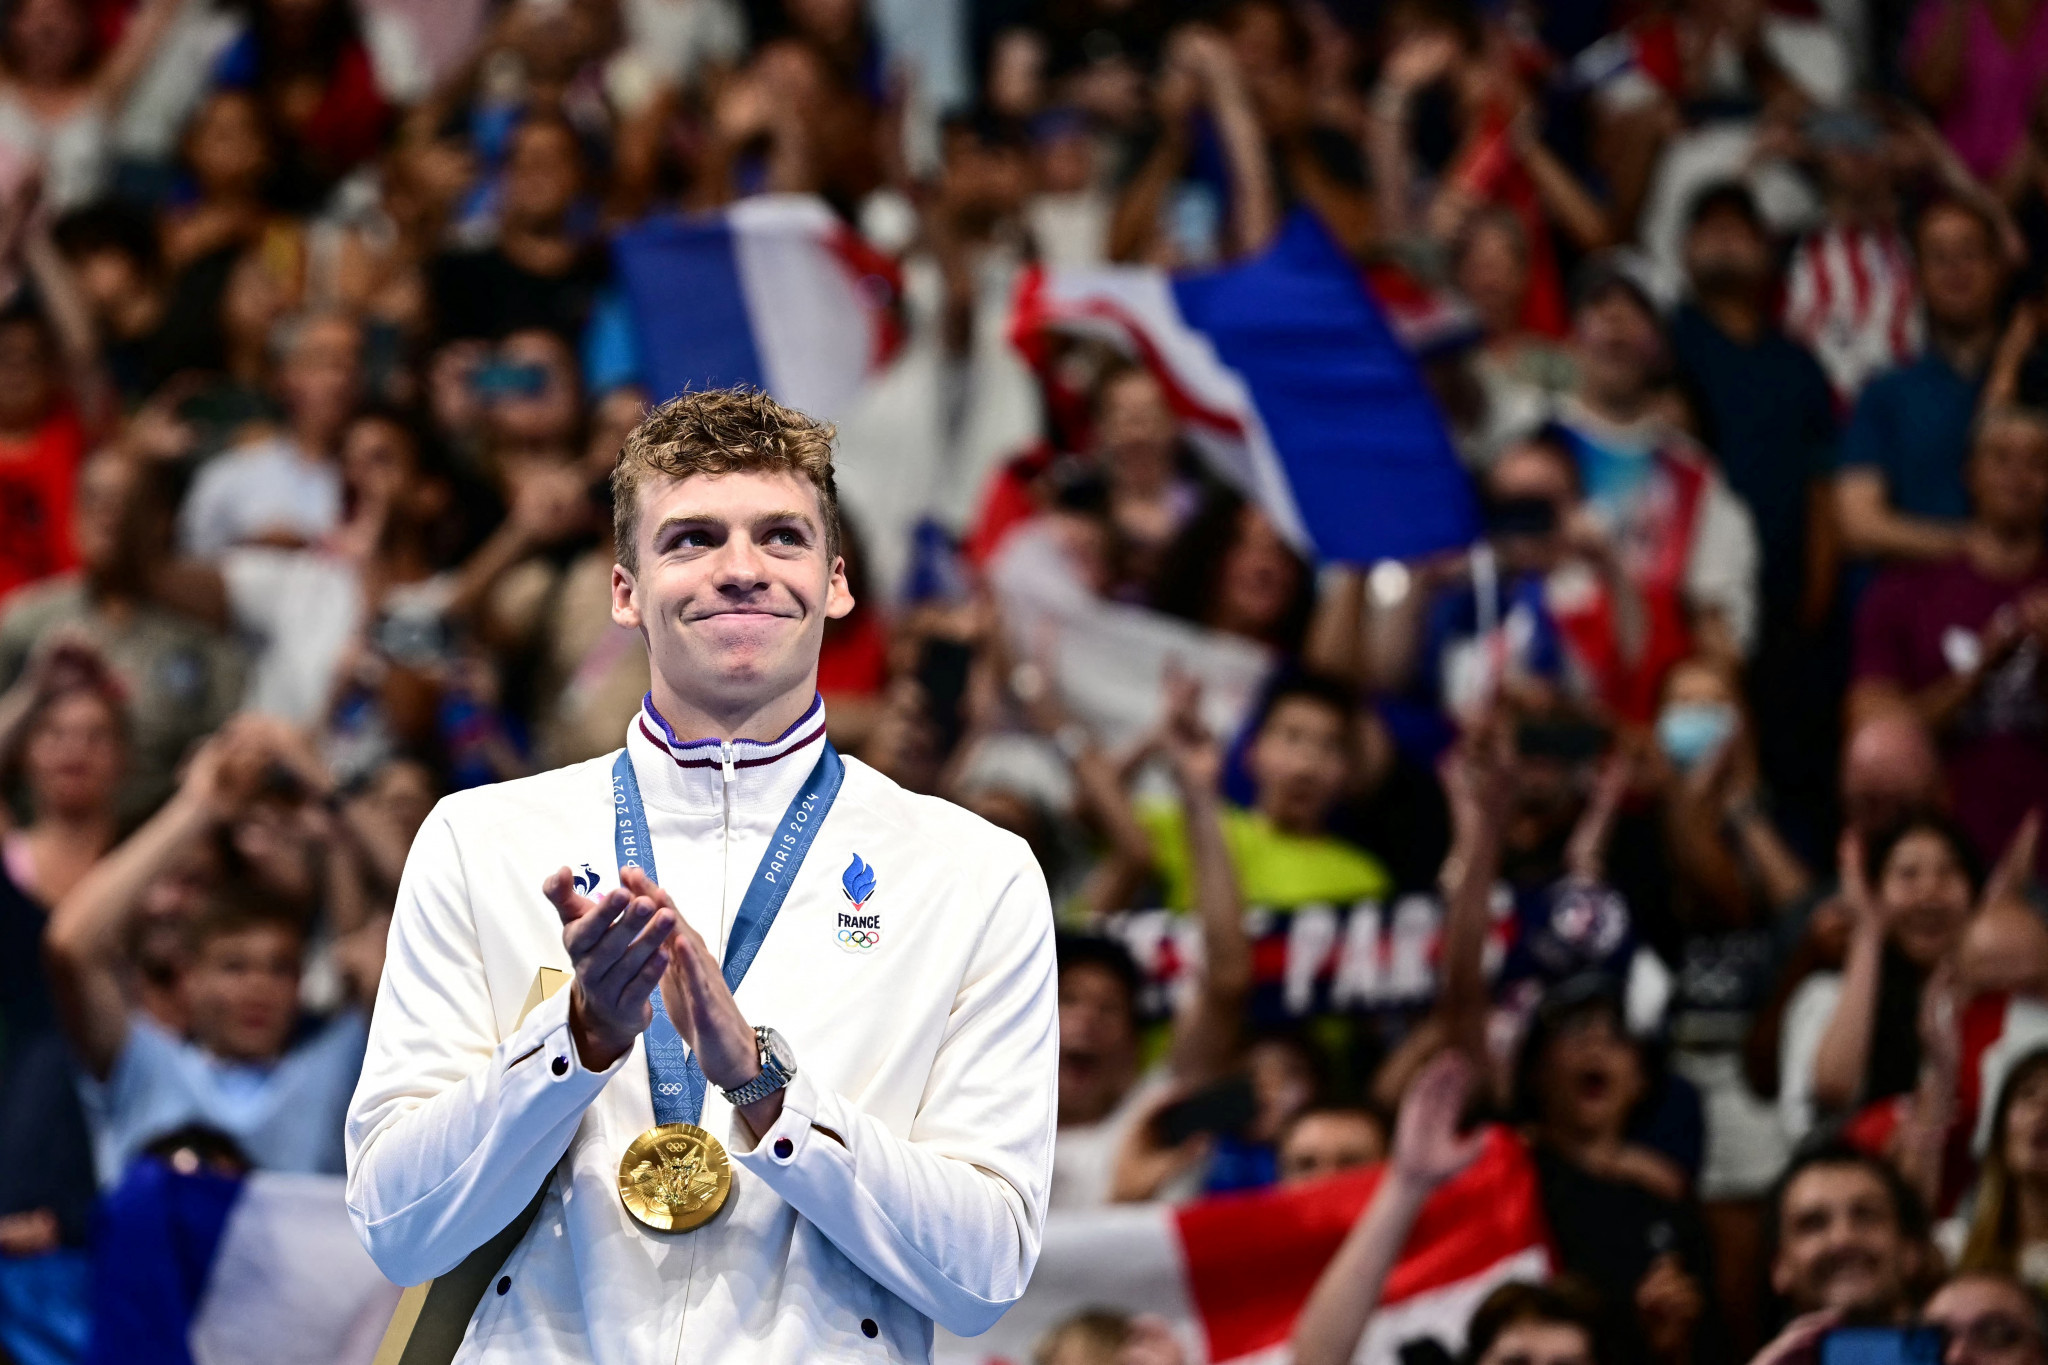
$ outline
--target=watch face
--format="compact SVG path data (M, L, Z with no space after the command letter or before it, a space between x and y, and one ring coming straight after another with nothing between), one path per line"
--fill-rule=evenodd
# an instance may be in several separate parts
M764 1029L762 1041L764 1053L784 1074L794 1075L796 1067L793 1051L783 1037L772 1029Z

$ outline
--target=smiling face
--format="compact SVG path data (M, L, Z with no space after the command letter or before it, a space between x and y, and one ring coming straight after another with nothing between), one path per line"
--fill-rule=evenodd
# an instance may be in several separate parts
M1897 1318L1914 1264L1912 1249L1902 1230L1890 1189L1878 1175L1858 1162L1818 1162L1800 1171L1786 1186L1781 1199L1778 1252L1771 1273L1773 1287L1798 1313L1834 1308L1854 1320L1880 1322Z
M824 509L815 486L791 472L736 472L725 474L650 478L639 487L633 567L614 565L612 619L642 633L649 646L656 706L672 724L726 729L757 716L780 715L779 702L807 705L813 690L825 621L852 610L843 559L829 552Z
M1973 897L1969 877L1953 845L1935 829L1917 829L1901 837L1886 859L1874 890L1892 927L1892 935L1901 951L1916 964L1931 969L1955 943L1968 917Z

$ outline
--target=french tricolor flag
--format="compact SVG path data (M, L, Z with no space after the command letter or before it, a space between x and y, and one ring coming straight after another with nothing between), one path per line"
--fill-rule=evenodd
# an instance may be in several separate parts
M767 195L740 200L714 213L653 219L613 239L614 260L629 307L641 373L651 392L661 398L688 390L744 384L763 388L783 403L828 420L846 415L898 343L892 305L898 284L893 264L867 246L822 200L807 195Z
M1083 1309L1104 1308L1164 1316L1193 1360L1218 1365L1282 1365L1295 1321L1318 1277L1376 1190L1384 1168L1374 1167L1298 1186L1216 1197L1181 1206L1133 1205L1049 1217L1039 1262L1025 1295L986 1335L967 1340L939 1332L935 1352L939 1365L1023 1365L1044 1333ZM1476 1161L1427 1201L1390 1276L1355 1358L1362 1365L1398 1365L1403 1344L1430 1337L1454 1353L1462 1348L1470 1314L1492 1289L1511 1280L1542 1281L1554 1266L1532 1161L1521 1140L1505 1128L1494 1128Z
M1151 267L1031 271L1020 284L1011 334L1026 356L1043 363L1055 332L1105 339L1144 363L1161 379L1189 440L1219 477L1259 503L1285 535L1323 561L1367 563L1383 558L1410 558L1469 543L1477 528L1475 496L1415 360L1394 334L1355 267L1312 213L1294 214L1272 246L1258 256L1218 269L1178 274Z

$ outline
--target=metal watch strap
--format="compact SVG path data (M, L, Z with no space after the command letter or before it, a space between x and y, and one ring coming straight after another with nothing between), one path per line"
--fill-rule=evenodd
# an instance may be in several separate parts
M764 1027L755 1027L755 1033L761 1069L756 1076L738 1088L721 1091L730 1104L740 1107L767 1097L788 1084L794 1073L784 1069L772 1054L767 1041L769 1030Z

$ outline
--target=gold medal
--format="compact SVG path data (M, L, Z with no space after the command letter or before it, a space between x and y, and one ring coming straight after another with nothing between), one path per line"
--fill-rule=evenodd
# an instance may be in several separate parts
M625 1209L642 1225L660 1231L686 1232L705 1224L719 1212L731 1191L732 1173L725 1148L711 1133L691 1123L671 1123L648 1130L630 1144L621 1160L617 1182Z

